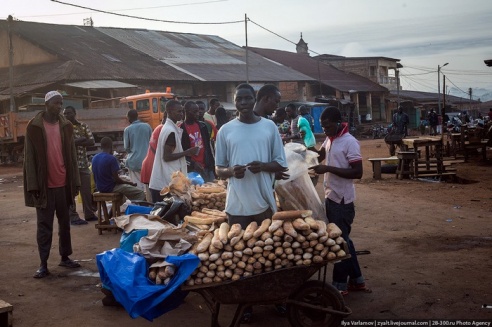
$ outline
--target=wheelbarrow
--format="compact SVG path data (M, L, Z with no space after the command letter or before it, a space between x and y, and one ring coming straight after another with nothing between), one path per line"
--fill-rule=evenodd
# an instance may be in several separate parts
M330 327L338 326L343 318L351 314L350 308L346 307L343 298L338 290L326 282L327 261L321 263L304 266L297 266L279 269L243 278L239 280L190 286L182 286L180 290L198 292L204 299L212 314L211 327L220 327L218 320L221 304L238 304L232 321L229 326L234 327L239 326L245 308L253 305L287 303L287 316L291 326L308 327ZM318 280L309 280L317 271L318 273Z

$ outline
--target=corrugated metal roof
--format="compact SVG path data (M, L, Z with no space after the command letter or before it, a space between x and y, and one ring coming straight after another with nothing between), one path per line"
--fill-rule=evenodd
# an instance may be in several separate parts
M23 94L39 88L42 88L51 84L53 83L39 83L37 84L33 84L13 87L13 94L17 97L23 95ZM10 99L10 88L8 87L1 90L0 91L0 101Z
M70 71L65 70L65 77L69 80L94 80L98 79L127 80L159 80L182 81L194 81L194 78L170 66L163 64L151 57L139 51L133 50L126 45L92 27L48 24L30 22L14 21L12 25L13 34L32 43L47 52L53 54L58 58L60 63L71 62ZM0 28L6 30L6 21L0 21Z
M87 81L70 83L64 84L73 87L86 89L90 89L121 88L127 88L138 87L135 85L121 82L112 80L90 80L92 81Z
M265 57L280 63L311 77L316 80L320 79L322 83L335 89L346 92L350 90L355 90L361 92L387 92L388 89L361 76L354 74L342 71L328 64L325 64L306 55L279 50L256 48L249 48L253 51Z
M170 32L112 28L96 28L101 32L117 40L162 62L170 65L203 81L229 81L236 82L246 80L246 53L244 49L217 36ZM291 68L274 63L257 54L249 52L249 80L254 81L274 82L279 81L311 81L313 78Z
M412 100L418 102L431 102L438 103L438 95L437 93L417 91L404 90L400 90L399 94L400 98ZM455 104L456 103L468 103L471 101L466 98L450 95L446 95L446 102ZM397 91L394 90L390 92L391 97L397 97L398 95ZM472 99L471 103L478 103L480 102ZM441 96L442 98L442 93Z

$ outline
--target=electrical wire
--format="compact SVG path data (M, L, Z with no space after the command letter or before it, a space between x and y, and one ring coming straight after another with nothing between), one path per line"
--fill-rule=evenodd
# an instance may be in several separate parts
M113 15L130 18L144 20L148 21L152 21L168 23L182 24L203 25L217 25L226 24L243 23L244 20L224 22L193 22L173 21L157 19L142 17L131 15L122 14L114 12L106 11L92 8L73 4L68 3L56 0L50 0L53 2L59 3L65 5L71 6L79 8L107 14Z

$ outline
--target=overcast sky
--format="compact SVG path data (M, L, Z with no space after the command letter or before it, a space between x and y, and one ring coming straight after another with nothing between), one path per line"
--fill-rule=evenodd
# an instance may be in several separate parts
M403 89L437 92L437 66L450 63L441 70L447 76L447 85L467 91L469 87L478 90L479 88L492 90L492 68L484 65L484 59L492 59L492 0L331 0L141 0L137 1L119 0L63 0L62 2L115 13L169 21L216 23L238 21L243 22L230 24L198 25L155 22L112 15L75 7L49 0L14 0L2 2L0 18L4 19L11 15L20 20L59 24L82 25L84 18L92 17L95 26L108 26L128 28L141 28L167 31L217 35L240 46L245 46L245 13L251 21L247 24L249 46L278 49L295 52L295 45L290 42L298 43L301 31L313 55L326 53L347 56L382 56L400 59L403 67L400 74ZM269 30L281 36L277 36L265 30ZM467 96L463 93L454 95Z

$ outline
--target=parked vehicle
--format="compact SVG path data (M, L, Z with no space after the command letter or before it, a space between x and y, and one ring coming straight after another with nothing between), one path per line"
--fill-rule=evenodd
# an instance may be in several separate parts
M376 124L374 125L373 126L372 133L373 139L382 138L384 138L388 133L389 132L387 127L386 127L381 124Z
M96 101L95 108L77 110L77 119L87 124L93 133L97 144L105 136L111 137L114 142L115 150L122 150L123 132L128 125L128 121L126 116L129 109L136 109L139 114L139 119L148 123L153 129L161 123L164 111L165 104L168 100L176 98L174 94L169 92L148 92L142 94L129 96L117 100L119 107L115 108L109 106L116 101L115 99ZM42 109L26 111L9 112L5 114L0 114L0 162L17 162L22 158L23 150L24 138L28 122ZM108 107L104 107L106 103Z

